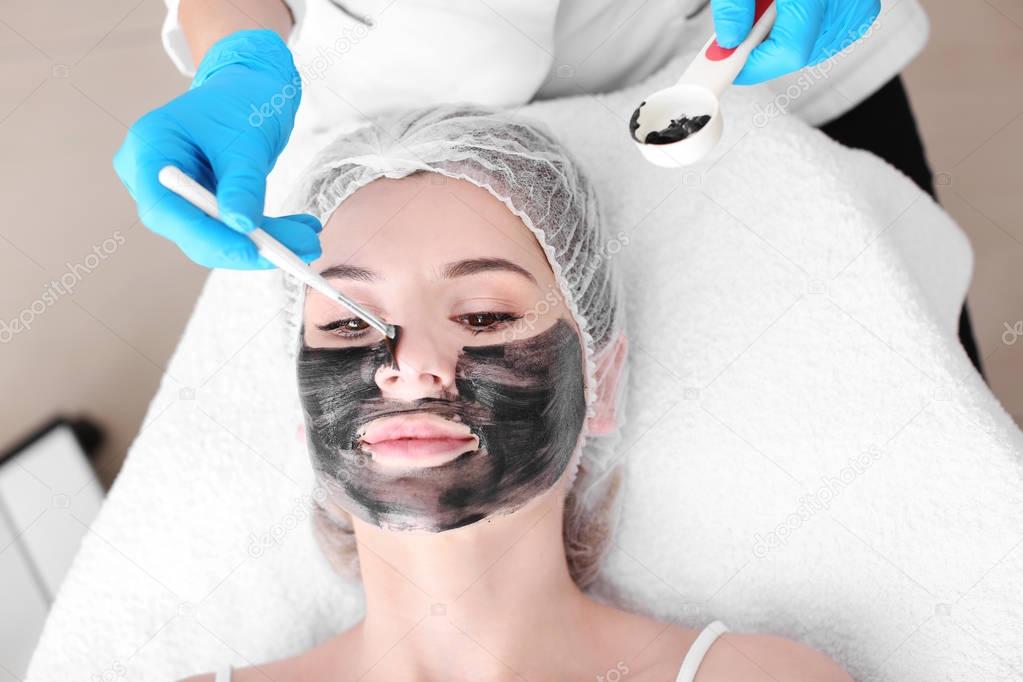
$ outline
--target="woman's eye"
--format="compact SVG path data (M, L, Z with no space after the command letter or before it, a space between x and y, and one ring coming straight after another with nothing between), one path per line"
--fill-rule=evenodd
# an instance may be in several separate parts
M361 336L369 326L366 322L358 318L348 318L346 319L338 320L322 325L317 325L318 329L346 338L351 338Z
M458 322L466 326L475 334L492 331L504 327L507 323L520 319L521 315L510 313L481 312L479 313L471 313L460 316L456 318Z

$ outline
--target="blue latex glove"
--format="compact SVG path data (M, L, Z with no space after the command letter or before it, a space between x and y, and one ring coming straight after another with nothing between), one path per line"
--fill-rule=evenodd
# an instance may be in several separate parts
M268 30L242 30L224 37L207 51L187 92L142 117L132 126L114 159L114 168L136 202L141 222L153 231L175 242L190 259L204 266L240 269L272 268L244 233L260 226L307 262L321 255L318 234L322 227L318 219L308 214L271 218L263 216L266 178L290 136L301 97L301 81L288 47L276 33ZM223 223L211 218L158 183L158 170L169 163L178 167L216 195Z
M864 35L880 11L880 0L776 0L777 17L767 39L752 51L746 64L735 80L734 84L749 85L773 79L804 67L815 65L839 52ZM719 45L728 48L735 47L744 40L752 28L755 5L755 0L711 0L713 19Z

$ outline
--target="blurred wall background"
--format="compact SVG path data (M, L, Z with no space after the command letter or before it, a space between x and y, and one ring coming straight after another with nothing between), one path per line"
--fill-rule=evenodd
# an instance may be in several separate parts
M97 456L100 479L109 485L139 428L207 272L186 259L176 248L137 223L134 204L113 173L110 160L132 121L186 88L188 81L177 73L159 45L159 28L166 10L160 0L94 0L82 3L51 0L6 0L0 7L0 184L6 212L0 228L0 325L22 315L30 328L13 334L0 327L0 378L4 391L0 416L0 452L55 414L90 417L104 427L109 437ZM974 279L969 296L975 328L991 386L1009 412L1023 425L1023 334L1023 279L1023 191L1020 187L1023 140L1023 3L1018 0L921 0L931 16L932 34L929 46L904 74L945 206L970 236L976 255Z

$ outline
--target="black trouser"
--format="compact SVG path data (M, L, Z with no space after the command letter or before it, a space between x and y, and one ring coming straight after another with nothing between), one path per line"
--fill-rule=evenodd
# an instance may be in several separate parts
M867 150L882 158L911 178L918 186L937 200L932 173L927 162L915 120L901 78L897 76L868 98L847 113L820 127L822 131L835 140L849 147ZM959 321L959 339L972 362L983 377L983 371L967 308L964 302Z

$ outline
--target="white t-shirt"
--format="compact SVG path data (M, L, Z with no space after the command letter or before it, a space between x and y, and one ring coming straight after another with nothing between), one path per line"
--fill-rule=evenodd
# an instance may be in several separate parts
M387 0L287 0L296 22L288 41L303 82L302 101L293 136L278 165L289 165L294 147L316 144L369 120L375 112L394 107L461 101L497 106L517 106L535 99L614 90L642 80L668 61L682 45L700 47L714 31L708 0ZM771 82L775 106L816 126L845 113L901 71L923 47L928 37L928 19L916 0L882 0L882 12L865 37L828 61ZM163 44L181 73L192 76L195 68L177 17L178 0L165 0L168 10L162 31Z

